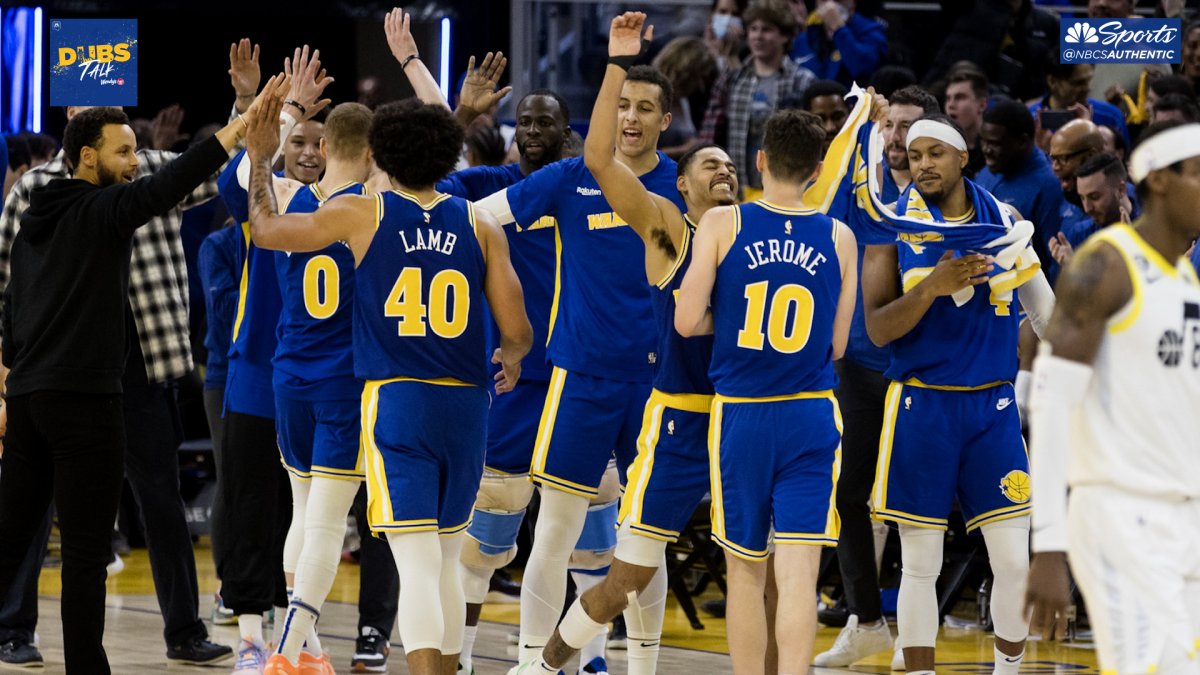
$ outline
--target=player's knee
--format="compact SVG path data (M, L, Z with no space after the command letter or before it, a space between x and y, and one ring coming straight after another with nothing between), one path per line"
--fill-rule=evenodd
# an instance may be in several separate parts
M524 516L524 510L513 513L506 513L487 511L477 509L467 532L467 537L463 544L461 560L464 565L490 569L499 569L511 562L515 558L517 551L516 541Z
M618 472L614 463L610 463L602 477L598 490L598 494L591 499L589 506L592 507L601 505L605 505L611 502L619 502L621 495L621 486Z
M570 568L577 570L600 570L612 564L614 551L617 544L617 533L615 528L618 506L616 500L612 502L592 505L588 509L583 528L570 559Z
M523 512L528 505L532 497L534 487L524 475L505 475L487 471L481 480L475 506L477 510L500 512Z
M900 529L901 541L902 570L904 578L912 581L933 583L939 576L942 564L942 549L945 535L939 530L902 525Z

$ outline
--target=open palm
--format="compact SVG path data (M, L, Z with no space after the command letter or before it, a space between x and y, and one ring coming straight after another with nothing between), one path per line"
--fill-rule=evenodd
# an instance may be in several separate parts
M641 53L642 46L642 30L647 16L641 12L627 12L611 20L609 47L609 56L635 56ZM652 38L653 26L648 26L646 30L645 38L648 42Z

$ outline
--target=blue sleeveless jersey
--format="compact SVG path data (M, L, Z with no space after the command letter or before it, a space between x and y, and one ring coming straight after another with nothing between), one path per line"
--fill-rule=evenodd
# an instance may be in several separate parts
M489 384L483 315L485 263L476 235L473 206L461 198L443 194L424 207L413 197L395 190L377 195L378 229L356 272L353 331L355 375L362 380L384 380L401 377L428 380L449 378L485 387Z
M631 382L651 383L656 360L656 332L651 299L643 270L644 248L641 238L614 213L580 156L548 165L507 189L508 200L517 223L535 223L545 215L556 219L557 276L549 329L548 358L554 366L600 378ZM687 209L676 189L676 163L659 152L657 166L639 178L648 191L673 200L683 213Z
M226 410L266 418L275 418L272 360L277 346L276 330L282 303L274 262L274 252L258 248L249 240L248 195L237 183L236 166L242 157L239 153L226 167L219 179L220 193L238 229L238 245L245 254L240 276L237 310L234 316L225 393Z
M315 400L357 399L361 393L361 386L353 376L352 325L355 263L353 253L344 242L337 242L320 251L305 253L275 252L276 270L283 303L277 331L278 344L273 361L275 390L293 397ZM343 194L362 195L367 191L361 183L352 183L325 195L317 183L302 188L290 201L289 210L293 212L313 212L329 199Z
M665 393L713 395L714 391L708 372L713 352L713 336L683 337L677 332L674 325L678 290L691 262L694 225L687 219L676 264L664 279L651 288L654 315L658 331L657 353L658 361L653 382L654 389Z
M840 264L836 249L837 221L816 211L785 209L760 201L733 207L735 240L718 267L712 301L715 342L710 372L717 394L729 397L760 398L831 389L837 383L832 364L833 323L842 284Z
M1015 379L1018 367L1019 308L1014 295L1013 303L992 299L987 284L975 286L972 298L960 308L949 296L936 298L927 312L910 332L892 343L891 363L885 374L888 379L904 382L914 379L932 386L975 387ZM911 244L901 243L897 245L902 288L906 292L931 272L944 252L925 247L918 253Z
M525 308L533 330L534 338L530 352L522 361L521 380L549 382L552 372L545 352L555 283L555 217L541 216L532 221L520 221L504 229L508 243L512 265L522 284ZM439 191L472 201L477 201L517 183L525 178L518 163L501 166L476 166L456 172L436 184ZM489 313L487 317L487 353L491 354L500 344L499 330ZM496 373L500 369L493 365L491 370Z

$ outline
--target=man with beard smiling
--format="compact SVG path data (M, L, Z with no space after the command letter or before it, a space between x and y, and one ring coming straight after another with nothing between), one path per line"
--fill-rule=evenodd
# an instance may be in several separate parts
M884 171L882 185L882 200L886 203L894 202L899 196L900 192L912 182L907 152L905 148L908 128L923 115L936 112L939 108L936 98L927 91L915 84L896 91L889 99L888 115L882 130L885 146L885 156L888 170Z
M589 533L605 517L608 525L600 529L611 541L616 508L615 494L608 509L589 512L589 501L600 495L601 479L614 452L621 471L635 459L637 435L657 360L652 306L644 275L627 263L644 255L643 241L609 205L581 157L544 167L519 183L478 202L505 224L534 222L547 215L556 218L558 265L547 355L553 369L532 460L531 477L541 488L541 510L522 588L519 662L532 662L546 645L563 611L568 559L589 519ZM672 83L659 71L649 66L631 66L636 57L613 57L613 61L629 69L618 104L618 133L614 158L629 168L649 191L669 198L681 211L687 208L678 193L676 163L656 150L658 137L671 123Z
M551 375L545 352L554 292L555 218L549 216L505 228L511 259L522 286L526 310L534 332L533 347L523 362L522 377L512 392L494 400L489 413L485 473L479 491L476 510L463 547L462 575L467 604L466 630L460 660L464 672L472 673L472 654L480 613L494 572L508 564L516 555L516 539L533 490L528 475L539 421ZM478 166L455 172L437 184L438 191L475 201L516 184L539 169L562 158L565 140L570 132L568 104L554 91L539 89L529 93L517 104L515 141L520 155L519 162L502 166ZM499 344L499 331L493 320L488 319L488 354Z
M124 112L103 106L78 113L64 132L64 154L73 175L34 190L12 248L11 280L4 297L4 364L12 369L6 382L9 421L4 469L0 483L0 533L5 544L0 555L0 588L8 590L52 496L56 502L63 539L63 625L66 667L73 672L109 673L103 638L106 565L112 560L110 532L117 511L124 465L125 433L121 391L129 337L125 320L133 233L150 219L173 208L227 160L229 151L243 135L247 125L240 116L203 143L199 144L151 176L137 180L136 139ZM271 78L260 97L281 96L286 89L286 78Z

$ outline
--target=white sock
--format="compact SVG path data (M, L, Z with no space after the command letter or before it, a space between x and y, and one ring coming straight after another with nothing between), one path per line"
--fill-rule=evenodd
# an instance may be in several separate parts
M304 650L310 654L319 657L323 656L323 648L317 630L315 621L313 625L309 630L309 632L304 644Z
M243 639L247 639L261 644L265 642L263 631L263 617L259 614L242 614L237 616L239 631Z
M341 549L345 533L345 520L359 486L357 482L315 476L308 486L302 543L295 565L294 593L310 608L319 613L335 579L341 556ZM314 623L307 625L307 631L300 633L307 641L303 648L311 654L321 656L323 652ZM303 623L294 627L298 630L306 627Z
M667 578L664 560L645 589L631 600L623 614L626 620L627 634L628 675L655 675L659 654L665 606L667 594Z
M281 654L293 665L298 664L301 651L305 648L305 641L310 634L315 635L315 625L318 615L313 608L298 597L294 597L285 614L277 613L276 630L276 653Z
M288 611L288 607L282 607L276 606L274 609L274 616L272 644L279 644L282 636L284 627L286 623L286 618Z
M606 657L606 646L608 630L607 623L603 628L586 643L581 647L579 655L579 666L581 673L583 667L598 657L602 658ZM578 597L582 597L585 592L598 585L603 581L603 575L591 574L575 570L571 570L570 574L575 583Z
M468 675L470 674L473 666L473 648L476 638L478 630L478 626L465 626L464 629L462 651L461 649L459 660L462 672Z
M994 666L993 675L1017 675L1024 655L1024 649L1018 656L1011 656L1004 653L994 646Z
M931 670L921 670L917 671L907 671L905 675L935 675L935 671Z

